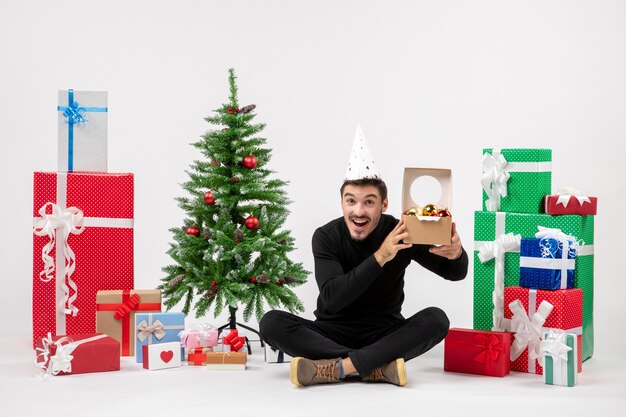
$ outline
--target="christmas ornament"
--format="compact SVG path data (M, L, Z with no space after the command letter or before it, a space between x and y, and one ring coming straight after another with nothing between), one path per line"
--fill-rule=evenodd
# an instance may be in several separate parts
M277 285L283 285L284 281L283 278L279 278L277 282Z
M242 233L241 229L237 228L234 233L234 239L235 243L238 243L242 241L243 239L243 231Z
M256 229L259 225L259 221L258 218L253 215L250 215L245 221L245 225L248 229L252 230Z
M423 207L421 215L424 216L436 216L439 210L436 205L432 204L428 204Z
M419 207L414 206L410 208L405 212L406 215L410 215L417 216L421 211L419 208Z
M203 297L207 299L212 299L218 293L219 289L218 287L211 287L204 295Z
M217 283L214 279L211 283L212 288L213 287L217 286Z
M256 167L257 165L257 160L255 156L251 153L249 155L243 158L243 166L248 169L252 169Z
M206 228L203 228L203 236L204 240L208 241L212 236L212 234L209 228L208 227L204 227Z
M255 109L256 105L252 104L251 105L247 105L241 108L241 113L248 113L254 109Z
M214 159L211 159L210 164L213 166L220 166L220 162Z
M185 228L185 233L188 235L192 235L196 237L199 237L200 235L200 231L197 227L193 226L192 226Z
M184 274L179 274L181 275L178 275L169 281L169 287L173 287L177 286L180 282L182 282L185 276Z
M253 284L257 283L257 281L255 277L251 277L250 280L251 283Z
M233 107L228 107L228 113L232 115L234 112L234 111Z
M210 191L209 191L204 194L204 200L207 205L214 205L215 203L215 199L213 193Z
M231 180L236 183L240 181L239 180L238 178L233 176L232 178L231 176Z
M258 275L256 279L258 283L262 284L266 284L270 282L270 280L269 276L265 274Z
M284 280L286 284L291 284L295 282L296 282L296 278L293 276L286 276L285 275Z
M447 208L443 208L445 209L442 209L437 212L437 216L442 217L450 217L451 215Z
M240 109L239 111L239 107L236 107L235 110L236 113L239 113Z

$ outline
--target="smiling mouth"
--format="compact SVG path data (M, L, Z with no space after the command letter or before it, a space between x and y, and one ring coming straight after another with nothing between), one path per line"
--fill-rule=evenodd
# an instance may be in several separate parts
M357 231L361 231L364 230L367 225L368 225L369 221L368 219L351 219L352 223L354 227Z

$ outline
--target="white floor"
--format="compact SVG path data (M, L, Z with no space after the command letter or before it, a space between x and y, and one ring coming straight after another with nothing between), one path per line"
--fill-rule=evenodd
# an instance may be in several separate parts
M288 380L289 364L265 364L259 342L253 342L253 354L249 357L247 370L242 372L227 371L217 372L198 367L187 367L158 371L145 371L130 358L123 358L121 372L76 375L44 379L34 376L33 355L27 334L5 335L0 363L0 408L2 416L136 416L195 415L229 417L243 416L382 415L396 416L405 413L411 416L443 415L476 416L532 416L536 415L583 416L624 416L626 408L626 365L621 357L595 357L585 363L578 385L572 388L544 385L540 376L513 372L505 378L493 378L443 372L442 347L438 347L422 357L407 363L408 386L401 388L386 384L368 384L356 382L301 388L294 388Z

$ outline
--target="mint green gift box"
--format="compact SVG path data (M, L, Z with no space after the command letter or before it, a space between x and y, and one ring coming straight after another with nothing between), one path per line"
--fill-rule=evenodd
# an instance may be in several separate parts
M566 234L572 235L584 243L578 251L575 263L575 288L583 289L583 328L582 357L584 361L593 355L594 339L593 317L594 233L594 216L565 215L561 216L553 216L545 214L511 213L498 212L476 211L474 221L474 328L481 330L491 330L493 323L492 313L494 308L492 297L494 287L495 263L493 259L484 263L479 260L478 253L486 242L493 241L503 234L511 232L515 234L520 234L522 238L534 238L539 226L557 228ZM507 252L504 256L504 287L519 285L520 251L513 252Z
M548 149L489 149L483 149L483 174L481 180L483 188L483 210L522 213L543 213L542 203L545 196L551 194L551 171L552 151ZM484 190L486 186L493 194L493 201L489 201L489 194ZM499 190L503 188L506 189L506 196L502 196ZM504 176L508 176L508 181L503 181ZM501 184L499 188L497 184Z

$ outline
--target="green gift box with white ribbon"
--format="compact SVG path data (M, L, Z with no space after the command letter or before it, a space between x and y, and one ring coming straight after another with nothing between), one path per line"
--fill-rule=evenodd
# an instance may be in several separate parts
M543 375L545 384L566 386L571 387L576 385L578 381L577 363L578 341L577 334L551 331L543 333L543 339L541 342L541 352L543 360Z
M583 289L583 331L582 354L583 361L593 356L594 338L593 316L594 246L594 216L565 215L561 216L553 216L544 214L513 213L476 211L474 221L474 328L481 330L493 330L497 315L494 312L494 301L498 302L499 297L494 295L495 281L502 278L504 287L519 285L519 277L520 259L519 246L515 247L513 235L518 235L522 238L534 238L539 226L559 229L564 233L576 237L582 244L579 249L575 263L575 279L574 288ZM479 257L480 250L488 251L488 248L499 253L483 263ZM504 236L510 233L509 240Z
M483 149L482 163L483 167L481 182L483 190L483 210L522 213L539 213L543 211L542 205L544 197L551 194L551 171L552 151L548 149L491 149Z

